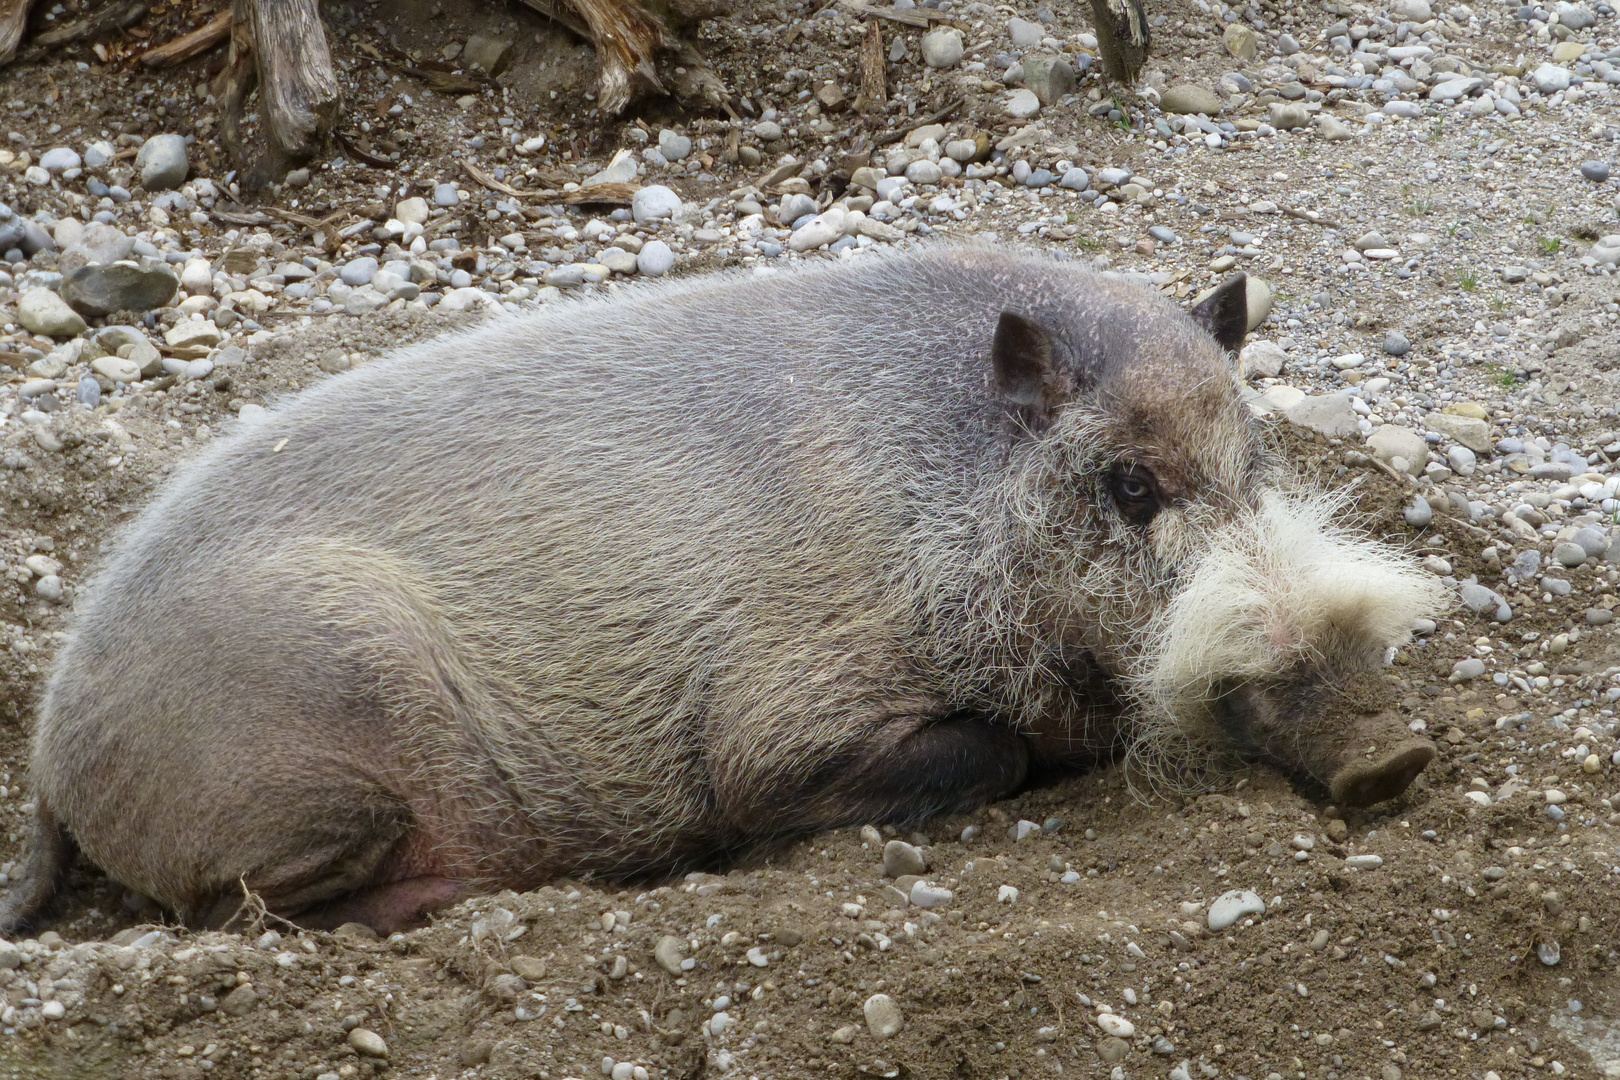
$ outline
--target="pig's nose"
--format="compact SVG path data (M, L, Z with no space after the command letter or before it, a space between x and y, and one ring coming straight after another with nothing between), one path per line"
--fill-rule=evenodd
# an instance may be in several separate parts
M1329 780L1329 789L1336 803L1344 806L1365 807L1396 797L1405 791L1436 755L1435 744L1407 733L1397 717L1388 717L1387 729L1393 737L1389 743L1377 742L1370 751L1357 754L1353 743L1345 764Z

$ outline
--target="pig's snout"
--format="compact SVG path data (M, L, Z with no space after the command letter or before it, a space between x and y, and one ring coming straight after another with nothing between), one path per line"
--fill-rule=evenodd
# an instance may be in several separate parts
M1312 679L1272 686L1239 685L1228 688L1215 699L1216 720L1240 753L1269 763L1326 787L1336 805L1364 807L1401 795L1436 755L1434 743L1410 733L1398 714L1387 708L1370 708L1364 691L1376 676L1358 676L1333 685Z

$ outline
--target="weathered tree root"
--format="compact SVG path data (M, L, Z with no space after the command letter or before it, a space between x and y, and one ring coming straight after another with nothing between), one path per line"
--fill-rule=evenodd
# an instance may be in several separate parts
M8 62L15 56L25 30L27 19L33 0L0 0L0 65Z
M676 90L684 95L692 91L713 107L728 108L729 93L723 83L684 33L688 26L731 10L729 0L521 0L525 5L592 41L597 53L600 70L597 96L600 107L611 116L620 113L635 100L668 92L658 75L655 60L661 52L674 52L687 73Z
M307 160L321 151L331 133L339 111L339 90L316 0L233 0L229 58L214 85L221 110L221 135L228 152L244 165L250 160L240 131L246 95L258 85L266 138L265 154L243 171L250 187L281 177L293 162Z

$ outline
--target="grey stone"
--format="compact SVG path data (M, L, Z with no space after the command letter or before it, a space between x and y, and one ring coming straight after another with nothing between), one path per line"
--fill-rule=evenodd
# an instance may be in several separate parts
M1422 495L1414 496L1413 502L1403 512L1404 519L1413 528L1426 528L1433 520L1433 508Z
M1029 49L1037 47L1045 35L1044 28L1038 23L1014 17L1008 20L1007 28L1012 44L1019 49Z
M1041 103L1039 97L1032 91L1026 88L1021 88L1011 92L1007 98L1006 107L1007 113L1016 119L1027 119L1033 117L1040 111Z
M1431 411L1424 420L1425 426L1479 453L1488 452L1492 447L1489 424L1485 421L1472 417L1454 415Z
M135 160L135 166L140 174L142 187L150 191L170 190L177 187L184 182L189 171L189 165L185 140L180 134L167 133L149 137L139 151Z
M88 318L98 318L123 310L142 312L166 306L178 290L178 277L162 263L138 266L123 261L114 264L85 266L66 276L61 287L62 298L76 311Z
M891 840L885 846L883 852L884 875L893 878L909 875L922 875L928 868L927 863L919 849L913 845L901 840Z
M1287 361L1287 354L1277 343L1267 340L1259 340L1246 345L1240 352L1240 361L1245 375L1250 378L1261 377L1275 378L1280 375Z
M93 170L102 168L113 161L117 151L110 142L99 140L88 144L83 156L84 167Z
M658 149L665 159L672 162L685 160L692 153L692 140L688 137L665 127L660 130L658 138Z
M1530 75L1531 80L1539 91L1544 94L1552 94L1566 89L1571 85L1572 76L1569 70L1559 65L1544 61Z
M1400 100L1392 100L1385 103L1382 111L1387 115L1408 118L1417 118L1422 116L1422 107L1415 102Z
M961 60L964 53L964 46L961 32L953 27L941 27L924 34L921 40L921 51L925 62L930 68L941 69L953 67Z
M1387 423L1382 425L1367 438L1367 448L1374 458L1389 465L1399 456L1405 463L1405 471L1413 475L1419 474L1427 462L1427 443L1423 436L1411 429L1397 424Z
M1166 114L1201 114L1213 117L1219 114L1224 105L1223 99L1213 91L1205 87L1189 83L1182 83L1168 88L1161 96L1160 107Z
M637 256L637 268L643 276L653 277L661 276L674 267L674 252L664 241L654 240L646 243Z
M1358 432L1357 415L1347 394L1332 394L1307 397L1283 411L1285 418L1290 422L1328 437L1345 438Z
M1555 545L1552 555L1554 562L1566 567L1576 567L1582 565L1589 556L1585 548L1575 543L1566 542Z
M1571 539L1585 551L1588 556L1602 556L1608 549L1610 545L1610 540L1605 530L1594 526L1587 526L1578 530Z
M58 147L46 151L40 156L38 164L52 174L60 173L67 170L81 167L82 161L79 154L70 148L66 147Z
M1025 58L1023 63L1024 73L1023 80L1025 88L1033 92L1043 106L1051 106L1067 95L1073 93L1076 85L1076 75L1071 65L1063 58L1048 53Z
M513 40L497 35L479 33L469 36L461 54L462 61L467 65L492 77L502 74L510 65L514 48Z
M81 235L62 252L61 265L64 272L85 265L102 265L128 258L134 250L135 239L127 236L115 226L98 222L93 222L86 227Z
M1076 166L1067 170L1059 181L1059 186L1068 190L1085 191L1090 187L1090 177L1084 168Z
M1610 165L1606 162L1598 160L1590 160L1583 163L1580 167L1581 175L1588 180L1599 184L1608 180L1611 172Z
M363 256L349 261L342 266L339 272L340 281L352 287L359 287L370 283L379 269L379 261L374 256Z
M671 189L663 185L649 185L636 191L632 198L632 215L637 224L647 224L651 222L672 217L682 209L682 202L678 195Z
M863 1007L863 1013L870 1033L877 1038L889 1038L900 1032L904 1026L904 1018L901 1008L888 994L875 994L868 998Z
M1459 584L1459 596L1463 606L1476 613L1489 616L1500 622L1505 623L1511 619L1512 609L1498 593L1471 579Z
M17 305L18 322L26 329L33 333L48 337L75 337L87 328L84 318L70 307L58 294L48 289L40 287L30 289L24 292Z
M1210 904L1207 914L1207 925L1212 932L1219 932L1228 928L1246 915L1263 915L1267 906L1257 893L1247 890L1231 890L1223 894Z
M1387 355L1396 356L1404 356L1410 351L1411 345L1407 337L1399 331L1391 330L1386 333L1382 345L1382 349Z
M1578 31L1590 28L1596 21L1595 13L1580 5L1567 2L1560 2L1555 5L1553 9L1558 18L1559 23L1573 31Z
M460 196L456 185L452 183L442 182L436 184L434 188L434 204L439 207L454 207L460 204Z
M1477 465L1476 453L1468 448L1460 445L1454 445L1446 451L1447 462L1455 474L1462 476L1470 476L1475 472Z
M1309 123L1310 114L1303 106L1273 102L1268 108L1268 122L1278 130L1291 130L1303 128Z
M907 180L919 185L938 184L943 177L943 173L939 165L925 158L922 158L912 162L907 166L904 174Z
M1485 665L1483 661L1475 656L1458 661L1454 666L1450 680L1456 682L1473 680L1485 674Z

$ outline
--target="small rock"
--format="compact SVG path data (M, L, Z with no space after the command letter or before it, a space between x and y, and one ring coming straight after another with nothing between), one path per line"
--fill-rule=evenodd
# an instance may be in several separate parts
M1580 167L1581 175L1589 181L1600 183L1607 181L1610 177L1611 169L1607 162L1595 160L1591 160L1583 163Z
M56 293L43 287L35 287L24 292L17 305L17 321L26 329L36 334L47 337L75 337L87 328L85 320Z
M898 1004L888 994L874 994L862 1006L869 1032L874 1036L880 1038L889 1038L900 1032L904 1025L904 1016Z
M379 268L379 260L372 256L364 256L350 260L339 269L340 281L352 287L358 287L369 284L375 276Z
M672 975L679 975L683 973L684 943L681 939L666 935L659 939L654 950L654 957L659 966Z
M682 202L679 196L671 189L663 185L650 185L637 190L632 198L632 214L636 223L644 225L657 220L671 218L682 209Z
M430 219L431 211L426 199L417 196L398 201L395 206L394 217L403 224L424 224Z
M1535 948L1538 959L1546 966L1556 966L1561 960L1561 950L1558 942L1553 940L1538 943Z
M168 133L150 137L143 144L135 160L135 166L140 172L142 187L149 191L167 190L179 187L185 180L189 171L189 165L184 137L178 134Z
M1343 121L1334 116L1324 113L1317 116L1315 124L1317 132L1324 140L1332 142L1348 141L1355 138L1355 132Z
M1006 107L1007 113L1017 119L1028 119L1039 113L1041 105L1040 99L1034 92L1028 89L1021 88L1011 92L1007 98Z
M1530 79L1542 94L1552 94L1568 89L1572 81L1571 71L1559 65L1544 62L1531 73Z
M784 132L781 124L775 121L762 121L754 125L752 130L755 136L764 142L772 142L782 139Z
M434 188L434 204L439 207L446 208L458 206L460 202L459 192L455 184L442 182L436 184Z
M94 170L103 168L112 161L116 154L116 148L110 143L104 140L97 140L88 145L83 156L83 163L85 168Z
M383 1038L371 1030L361 1027L355 1027L349 1031L347 1042L359 1054L364 1057L383 1059L388 1058L388 1048Z
M1511 608L1499 594L1473 580L1459 583L1459 597L1464 607L1479 614L1490 616L1499 622L1508 622L1513 614Z
M1553 560L1564 567L1576 567L1582 565L1588 557L1586 550L1578 544L1566 542L1557 544L1554 548L1552 554Z
M912 885L909 895L910 903L925 909L934 909L946 906L954 897L954 893L950 890L918 880Z
M1458 661L1454 666L1451 677L1453 681L1466 681L1478 678L1484 674L1486 669L1483 660L1476 657L1471 657Z
M1233 890L1222 894L1210 905L1207 915L1208 928L1212 931L1219 932L1229 927L1245 916L1265 914L1266 905L1258 894L1247 890Z
M673 268L675 259L673 251L665 242L658 240L647 241L636 256L637 268L642 275L649 277L661 276Z
M1359 429L1357 423L1358 417L1347 394L1331 394L1306 397L1291 407L1283 410L1286 419L1296 425L1329 437L1344 438L1356 433Z
M1287 353L1273 341L1261 340L1246 345L1240 353L1240 362L1246 377L1265 377L1274 378L1280 375L1287 360Z
M1610 540L1604 529L1594 526L1588 526L1577 531L1572 538L1572 542L1580 546L1588 556L1604 556L1610 545Z
M1403 512L1404 520L1413 528L1426 528L1433 521L1433 507L1420 495L1416 495L1412 502Z
M1219 114L1224 105L1223 99L1213 91L1195 84L1183 83L1168 88L1161 96L1160 108L1167 114L1200 114L1213 117Z
M1410 351L1411 345L1407 337L1399 331L1392 330L1386 333L1382 345L1382 349L1387 355L1396 356L1404 356Z
M259 1003L259 995L252 985L239 985L218 1000L218 1010L228 1016L244 1016Z
M1493 448L1489 424L1485 421L1474 417L1430 412L1423 423L1431 430L1448 437L1478 453L1487 453Z
M117 311L145 312L166 305L178 291L180 281L171 270L159 264L136 266L122 262L109 265L85 266L68 275L61 285L61 298L76 311L88 318L99 318Z
M1095 1020L1096 1024L1106 1035L1121 1039L1128 1039L1134 1036L1136 1028L1131 1021L1111 1013L1104 1012L1096 1015Z
M470 36L462 50L461 57L465 64L491 77L497 76L504 72L511 63L514 45L510 39L496 35L479 33Z
M588 187L606 183L629 183L634 181L639 173L634 155L629 148L618 150L605 168L591 175L581 182L581 187Z
M1299 105L1274 102L1268 107L1268 122L1278 130L1293 130L1303 128L1309 123L1310 115L1306 109Z
M1470 476L1475 472L1477 465L1477 458L1473 451L1460 445L1455 445L1447 449L1446 455L1448 463L1455 474L1462 476Z
M891 840L885 846L883 852L883 867L885 876L896 878L906 875L921 875L927 871L927 863L919 849L913 845L901 840Z
M1046 34L1042 24L1014 17L1007 22L1008 33L1014 47L1021 50L1036 48Z
M1422 23L1430 21L1433 17L1432 9L1428 0L1395 0L1390 9L1392 17L1398 20L1416 23Z
M1051 54L1042 54L1026 58L1023 62L1024 74L1024 87L1035 94L1041 105L1046 106L1054 105L1063 97L1074 92L1076 84L1076 75L1070 64L1062 58Z
M681 134L671 129L666 128L659 130L658 143L659 152L669 161L673 162L685 160L692 153L692 141L690 137Z
M953 27L943 27L932 30L921 38L921 51L925 62L930 68L940 69L954 67L961 59L964 53L964 45L961 32Z
M1254 59L1258 50L1258 37L1251 28L1241 23L1227 23L1223 32L1223 42L1228 52L1237 59L1247 62Z
M94 221L85 228L79 237L70 244L66 245L61 257L61 270L66 273L83 265L102 265L129 258L133 251L135 240L114 226Z
M41 155L38 162L39 166L53 174L81 167L82 161L78 153L68 147L59 147L48 150Z
M1381 426L1368 437L1366 444L1368 450L1376 460L1389 464L1398 456L1406 462L1406 471L1418 476L1427 460L1427 443L1423 436L1411 429L1397 424L1387 423Z

